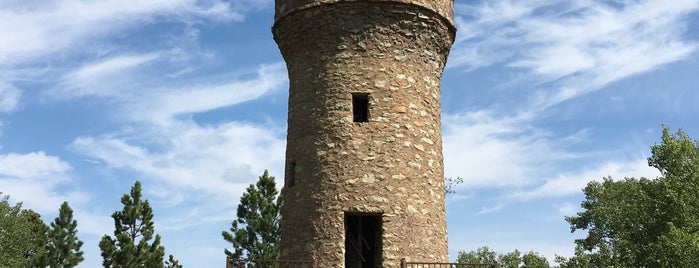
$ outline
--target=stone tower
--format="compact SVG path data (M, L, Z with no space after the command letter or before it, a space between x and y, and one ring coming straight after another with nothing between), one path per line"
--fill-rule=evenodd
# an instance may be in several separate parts
M315 260L319 267L399 267L401 257L411 261L443 262L448 260L444 191L442 145L440 125L440 80L455 33L453 22L453 0L275 0L276 10L273 34L286 62L290 81L285 179L283 193L285 202L282 211L282 259Z

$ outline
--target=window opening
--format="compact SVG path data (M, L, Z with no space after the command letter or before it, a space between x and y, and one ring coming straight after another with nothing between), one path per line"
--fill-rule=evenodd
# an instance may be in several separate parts
M295 181L296 171L296 163L294 162L290 162L292 163L289 163L285 181L285 187L288 188L292 187L295 185L296 179Z
M381 215L351 214L345 214L345 268L376 268L381 267Z
M369 94L363 93L352 93L353 122L368 122L369 112Z

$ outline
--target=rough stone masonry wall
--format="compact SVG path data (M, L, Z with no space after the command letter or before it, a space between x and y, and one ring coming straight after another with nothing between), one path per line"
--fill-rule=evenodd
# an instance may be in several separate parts
M400 259L404 257L411 261L448 261L444 192L442 146L440 126L440 79L454 35L454 28L443 16L423 6L403 3L408 1L327 1L333 4L322 4L288 13L278 19L273 29L274 35L287 64L290 82L288 124L286 181L295 178L295 186L286 185L283 191L285 202L282 212L282 259L315 259L321 267L344 267L344 212L382 214L382 267L399 267ZM369 93L369 120L365 123L352 122L352 93ZM454 4L450 1L435 1Z

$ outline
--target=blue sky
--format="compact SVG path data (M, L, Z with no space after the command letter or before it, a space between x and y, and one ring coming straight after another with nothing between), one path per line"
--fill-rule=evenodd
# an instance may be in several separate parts
M143 183L144 193L154 207L156 232L161 234L168 254L173 254L187 267L212 267L224 264L222 230L229 228L241 193L266 169L280 181L282 175L286 133L287 79L285 65L272 38L273 0L134 0L126 4L118 0L1 0L0 9L0 191L52 221L64 199L74 208L86 259L82 267L100 267L98 239L114 230L110 214L122 208L119 199L138 179ZM691 136L699 139L699 15L698 0L552 1L511 0L471 1L457 0L455 13L458 32L442 82L443 132L446 176L465 178L447 202L450 253L453 258L459 250L471 250L486 244L498 251L535 250L550 258L573 253L573 239L583 234L571 234L563 216L575 214L584 197L580 191L588 181L605 177L656 177L658 173L646 165L650 145L659 141L662 124L683 129Z

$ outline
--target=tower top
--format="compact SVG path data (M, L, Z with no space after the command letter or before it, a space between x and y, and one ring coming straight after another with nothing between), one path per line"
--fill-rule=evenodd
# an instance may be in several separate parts
M453 19L454 17L453 12L454 0L275 0L275 20L278 21L287 15L296 11L314 7L321 5L345 2L383 2L408 4L420 6L426 9L434 12L442 17L447 21L449 25L453 25Z

